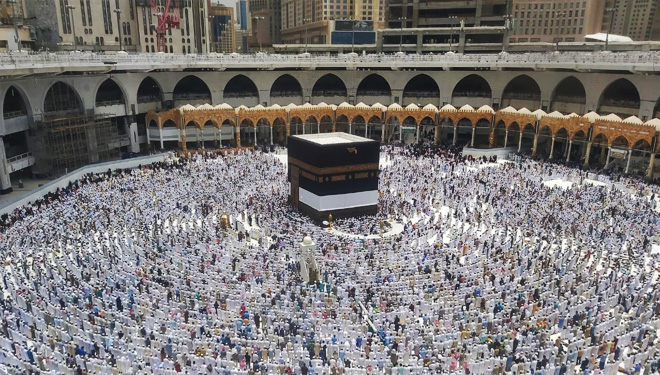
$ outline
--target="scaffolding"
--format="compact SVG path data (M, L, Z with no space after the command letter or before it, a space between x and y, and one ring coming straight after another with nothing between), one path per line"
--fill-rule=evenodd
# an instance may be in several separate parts
M120 147L126 136L120 136L115 118L105 118L101 116L83 115L74 115L63 117L46 117L36 124L36 138L38 144L36 156L37 162L35 173L49 175L60 175L74 170L88 164L120 159Z

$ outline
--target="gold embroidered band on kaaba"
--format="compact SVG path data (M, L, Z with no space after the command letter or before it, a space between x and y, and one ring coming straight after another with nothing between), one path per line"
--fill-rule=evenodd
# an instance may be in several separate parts
M314 174L319 175L338 174L350 172L377 171L379 170L379 163L373 163L359 164L343 166L321 168L310 165L295 158L289 156L288 163L299 167Z

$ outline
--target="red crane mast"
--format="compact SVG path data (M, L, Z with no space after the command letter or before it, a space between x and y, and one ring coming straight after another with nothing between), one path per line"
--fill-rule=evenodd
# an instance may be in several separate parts
M157 24L155 27L157 38L157 48L159 52L168 52L167 45L167 36L166 38L167 31L178 26L180 21L179 18L177 0L165 0L165 5L162 12L160 12L156 0L149 0L154 15L157 15ZM173 9L173 13L169 13L171 4Z

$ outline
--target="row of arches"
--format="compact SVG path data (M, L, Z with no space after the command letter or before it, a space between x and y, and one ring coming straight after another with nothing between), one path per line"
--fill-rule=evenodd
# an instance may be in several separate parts
M638 115L641 101L639 91L629 79L621 78L610 83L602 93L597 111L602 114L613 113L622 116ZM512 79L505 87L501 95L500 107L541 108L541 88L530 75L523 74ZM566 113L586 113L586 90L581 81L572 75L558 82L551 97L548 110ZM471 73L459 81L452 90L452 102L457 105L470 104L491 104L493 93L491 86L484 77ZM82 101L75 89L60 80L49 88L44 99L44 113L83 111ZM192 103L212 103L212 97L209 85L197 76L189 75L176 82L173 92L174 106ZM404 88L402 100L404 104L438 101L440 97L440 89L435 79L426 74L419 74L408 81ZM357 101L391 102L392 90L386 79L375 72L364 78L357 86ZM259 104L259 91L255 83L247 76L240 74L230 79L224 86L223 96L227 99L240 99L242 104L249 106ZM312 87L312 97L322 101L333 102L344 101L348 94L347 86L339 76L329 73L320 77ZM271 100L280 104L303 102L303 90L299 81L290 74L283 74L275 80L270 89ZM110 78L101 83L96 92L95 103L97 107L125 103L126 93L114 79ZM152 77L145 77L137 89L137 103L163 102L163 91L160 84ZM29 107L24 96L12 85L5 93L3 107L5 118L25 112ZM653 114L660 112L660 99ZM485 103L476 103L481 98Z

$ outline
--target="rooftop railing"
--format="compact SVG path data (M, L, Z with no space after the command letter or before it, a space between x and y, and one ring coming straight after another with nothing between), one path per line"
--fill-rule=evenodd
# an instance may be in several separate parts
M210 68L239 67L247 65L268 67L272 66L313 67L321 65L337 65L341 66L352 65L379 65L395 67L409 65L443 64L452 65L469 65L475 67L484 66L518 64L533 66L541 64L546 65L595 65L606 66L610 69L628 70L632 67L660 70L660 52L628 52L606 53L576 52L548 53L449 54L368 54L364 55L354 54L342 54L334 56L303 54L299 55L259 54L221 54L191 55L157 53L113 54L79 53L4 53L0 54L0 70L28 68L68 67L108 67L120 65L124 68L159 67L165 68L175 66Z

